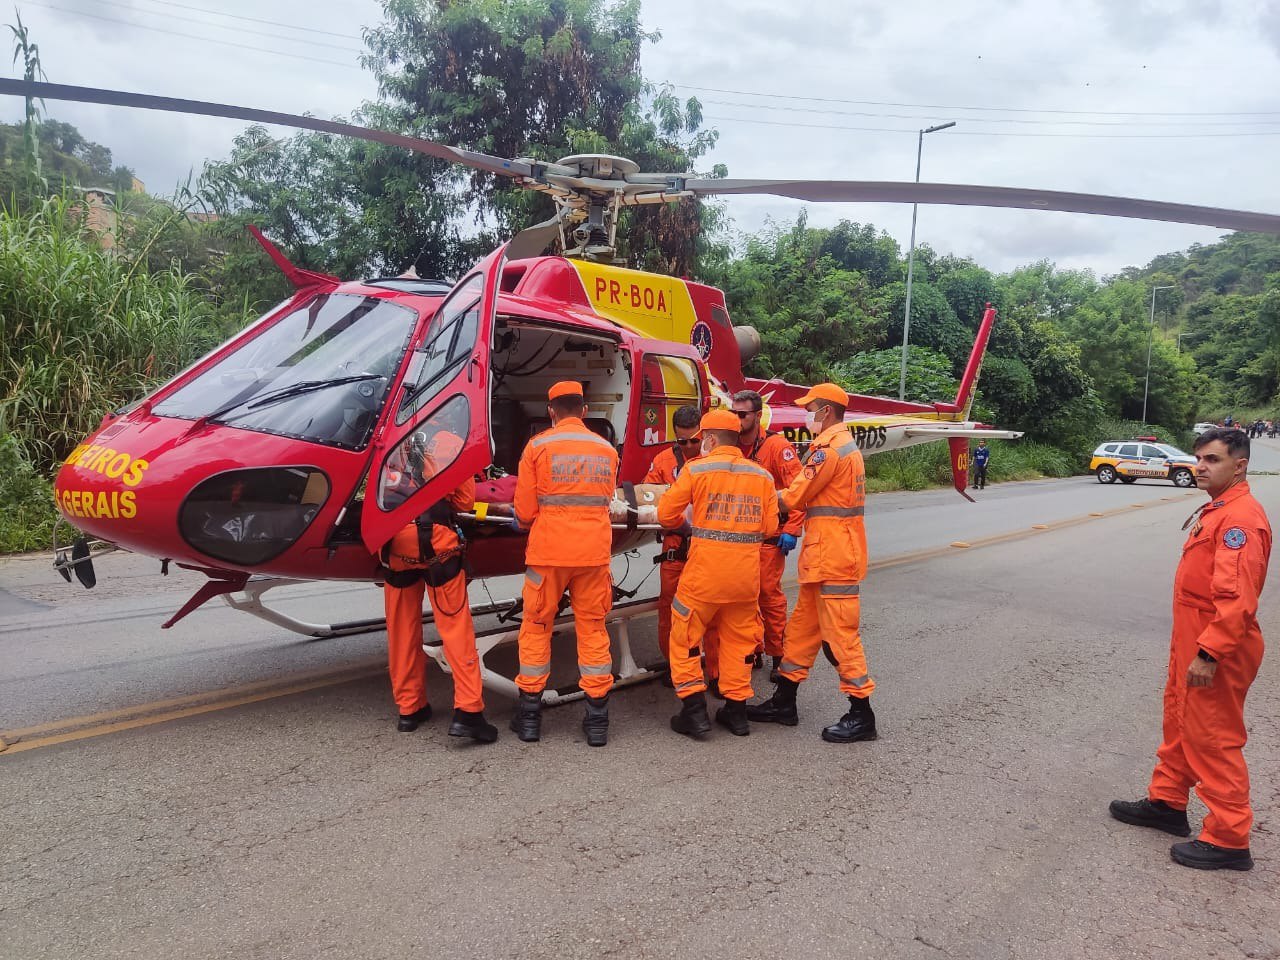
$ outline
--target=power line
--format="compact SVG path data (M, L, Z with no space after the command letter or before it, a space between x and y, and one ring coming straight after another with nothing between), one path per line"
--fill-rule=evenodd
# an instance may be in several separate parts
M956 130L948 132L948 138L958 136L984 137L1114 139L1190 139L1236 137L1259 137L1280 136L1280 130L1244 132L1166 134L1132 134L1021 132ZM763 120L751 118L704 116L704 119L716 123L748 123L774 126L847 131L895 133L916 136L919 130L913 128L891 128L803 123Z
M324 35L350 40L359 40L360 38L347 34L282 22L222 12L176 2L172 0L147 0L147 2L233 19L273 26L299 31Z
M313 46L329 48L357 54L363 53L361 49L305 38L298 38L282 36L277 32L255 30L241 26L229 24L219 24L193 17L189 17L174 13L141 11L131 5L120 0L99 0L99 2L121 7L144 16L160 16L216 29L237 31L242 33L278 39L286 42L303 43Z
M1150 126L1243 126L1280 124L1280 117L1273 120L1200 120L1186 119L1161 121L1085 120L1056 120L1013 118L974 118L962 117L964 123L1039 125L1067 125L1115 127ZM846 111L823 108L810 108L795 106L737 102L708 99L703 103L756 110L779 111L886 119L937 120L938 114L903 114L876 112Z
M38 0L25 0L29 5L65 13L75 16L95 19L107 22L121 24L137 29L147 30L163 34L197 40L203 43L234 47L255 52L356 69L361 69L359 65L266 48L257 47L225 40L221 40L140 24L130 21L64 8Z
M686 84L672 83L675 88L697 91L775 99L808 101L823 103L933 110L1047 114L1094 116L1122 116L1224 117L1229 116L1280 116L1280 110L1272 111L1163 112L1153 111L1097 111L971 106L880 101L803 96L707 87Z

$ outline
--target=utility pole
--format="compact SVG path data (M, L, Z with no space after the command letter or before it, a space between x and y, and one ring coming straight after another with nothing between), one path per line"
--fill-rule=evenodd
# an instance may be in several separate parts
M1149 338L1144 386L1144 393L1142 417L1143 424L1147 425L1147 414L1151 360L1154 332L1154 317L1156 294L1157 290L1174 289L1174 285L1153 286L1151 293L1151 309L1149 327Z
M907 358L912 291L917 217L917 204L913 203L908 268L904 314L899 400L905 400L905 391L907 371ZM956 122L952 121L919 130L915 183L920 183L921 161L923 138L925 134L936 132L955 126Z

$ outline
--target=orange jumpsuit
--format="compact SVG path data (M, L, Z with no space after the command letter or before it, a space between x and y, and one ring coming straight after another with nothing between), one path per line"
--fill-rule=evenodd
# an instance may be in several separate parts
M1163 735L1148 796L1183 810L1193 785L1208 809L1199 839L1219 846L1238 849L1248 847L1252 821L1248 773L1242 750L1247 738L1243 710L1246 694L1258 671L1263 655L1263 639L1256 616L1259 598L1266 576L1272 537L1266 514L1251 494L1247 482L1239 482L1205 507L1184 545L1174 584L1173 622L1168 675L1163 702ZM1187 688L1187 669L1201 648L1218 661L1211 687Z
M761 587L759 605L764 625L763 652L772 657L782 656L788 608L787 599L781 585L786 559L773 536L761 546ZM777 491L785 490L800 471L801 465L794 448L781 434L762 432L753 444L740 447L744 456L759 464L771 474ZM803 511L796 510L791 513L779 532L799 537L803 526Z
M859 631L860 609L859 584L867 570L867 550L864 524L865 472L862 455L846 427L839 423L822 432L811 444L801 471L779 498L785 509L804 509L804 533L799 561L799 597L785 633L783 660L778 673L797 683L806 679L820 647L825 645L836 664L842 692L858 698L869 698L876 685L869 675Z
M482 680L468 595L465 572L460 572L441 587L430 587L421 580L409 586L399 588L384 584L384 605L387 621L388 663L394 699L402 716L411 714L427 706L426 677L427 658L424 651L422 617L424 592L429 597L434 620L453 679L455 709L473 712L483 711ZM400 530L390 542L388 564L394 571L426 568L427 564L421 561L417 525L410 523ZM445 499L454 510L470 510L474 507L475 481L469 479ZM432 547L438 554L460 546L456 532L437 523L432 530Z
M660 592L658 600L658 634L660 650L664 658L669 661L669 640L671 624L671 604L685 565L685 560L664 560L660 565ZM673 444L656 456L643 482L647 484L672 484L685 464L698 459L700 454L686 457L681 448ZM708 678L718 678L718 641L714 630L710 630L704 638L705 668ZM667 533L662 540L663 552L678 551L683 547L687 553L688 539L677 533Z
M513 507L521 528L529 531L523 594L524 613L518 639L520 670L515 682L524 693L540 693L546 686L550 671L552 629L564 591L569 590L577 637L581 689L590 697L603 699L614 685L609 635L604 621L612 605L611 557L612 533L608 507L615 490L619 459L613 445L587 428L581 419L570 417L532 438L521 456Z
M672 603L673 620L670 641L671 672L674 689L680 698L707 690L698 658L700 645L709 627L719 629L719 681L721 694L728 700L745 701L753 695L750 680L753 661L763 631L758 608L761 543L778 532L777 495L770 474L744 459L734 447L721 447L685 468L658 504L658 522L668 529L682 525L686 509L692 503L693 513L689 556Z

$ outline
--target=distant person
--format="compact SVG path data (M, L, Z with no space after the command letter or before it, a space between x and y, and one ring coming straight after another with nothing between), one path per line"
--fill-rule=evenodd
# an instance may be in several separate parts
M1264 510L1251 494L1246 476L1251 444L1242 430L1210 429L1195 442L1197 486L1210 497L1183 526L1192 526L1175 575L1170 660L1164 696L1163 737L1146 797L1136 801L1112 801L1109 812L1116 819L1183 837L1191 835L1186 809L1192 786L1208 809L1198 839L1171 845L1172 860L1192 868L1250 870L1254 864L1248 847L1252 822L1248 773L1242 750L1247 738L1243 712L1245 698L1262 662L1264 644L1257 618L1259 598L1266 576L1273 536Z
M978 489L985 489L988 465L990 457L990 451L985 440L980 440L976 449L973 454L974 472L973 488Z

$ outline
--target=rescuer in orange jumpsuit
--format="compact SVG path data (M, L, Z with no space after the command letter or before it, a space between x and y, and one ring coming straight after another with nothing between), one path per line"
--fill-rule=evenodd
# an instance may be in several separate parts
M454 713L447 734L488 743L497 740L497 730L484 717L481 673L463 563L463 545L453 512L474 507L475 483L470 479L411 523L402 528L382 551L389 670L394 697L399 710L398 731L409 732L432 716L426 689L426 656L423 646L423 596L427 594L454 683ZM455 434L441 430L433 439L415 479L412 466L406 464L403 474L406 496L439 471L432 464L446 465L454 460L463 443Z
M786 631L778 684L771 699L748 709L749 719L793 725L797 724L796 694L799 683L805 681L821 646L837 668L840 689L849 696L850 710L839 721L823 729L822 738L828 742L845 743L877 739L875 720L869 699L876 685L869 675L859 630L860 610L859 584L867 570L867 551L864 523L865 473L862 455L843 421L849 397L835 384L821 383L796 402L808 410L807 426L814 436L800 473L779 498L783 510L805 510L803 545L799 561L799 597Z
M702 457L683 471L658 504L658 522L668 530L686 522L686 511L691 507L689 556L672 604L671 665L674 688L682 703L682 711L670 720L673 731L698 738L710 731L705 698L706 685L698 658L699 648L708 627L718 627L720 689L726 703L716 712L716 721L740 737L750 734L745 702L753 695L749 677L763 630L758 611L760 560L759 544L778 531L777 496L770 473L744 459L737 446L738 420L730 411L716 410L702 416Z
M678 408L672 417L676 441L656 456L643 482L647 484L672 484L685 465L700 456L700 424L701 412L697 406L689 405ZM658 639L663 658L669 662L669 641L671 622L671 604L688 555L689 537L678 531L665 531L662 537L662 550L654 560L660 564L660 592L658 602ZM704 670L711 690L717 691L718 663L718 648L714 629L704 637Z
M528 531L522 619L518 640L520 669L516 682L521 692L511 727L523 742L540 740L541 700L550 672L552 627L563 595L568 590L574 615L581 687L587 697L583 728L589 746L605 746L608 732L608 695L614 683L610 640L604 620L612 606L611 556L612 536L609 509L617 479L619 457L612 444L584 426L586 409L581 384L564 380L550 387L548 412L554 426L531 439L520 458L514 502L516 529Z
M1185 837L1191 833L1185 809L1192 786L1208 809L1198 839L1171 845L1172 860L1193 868L1249 870L1253 865L1248 843L1252 821L1248 773L1242 750L1247 738L1243 712L1246 695L1258 671L1265 647L1257 619L1259 597L1266 577L1272 537L1265 511L1251 493L1245 477L1251 444L1245 432L1236 429L1214 428L1200 435L1194 445L1197 484L1210 498L1184 526L1192 526L1175 576L1170 657L1164 697L1163 734L1147 797L1137 801L1113 801L1109 809L1115 819Z
M787 599L781 585L787 554L795 548L803 525L803 511L797 510L791 513L776 536L772 536L761 546L761 587L759 605L764 625L763 647L759 650L772 658L770 680L776 683L778 667L782 656L788 609ZM793 445L782 435L765 431L761 423L763 400L759 392L745 390L734 393L731 408L740 420L740 449L746 458L759 464L773 476L776 490L784 491L800 471L801 466Z

